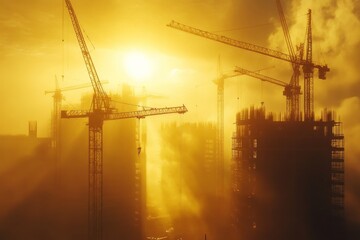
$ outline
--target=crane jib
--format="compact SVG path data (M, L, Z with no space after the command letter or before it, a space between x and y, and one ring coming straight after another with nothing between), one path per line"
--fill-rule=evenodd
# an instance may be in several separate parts
M188 111L186 107L183 105L184 106L172 107L156 108L152 108L144 110L125 112L117 112L107 113L102 111L98 112L97 113L97 114L102 116L101 118L104 120L113 120L131 118L144 118L148 116L160 115L167 114L175 113L182 114L186 113ZM61 112L61 118L84 118L88 117L92 113L86 110L64 110L62 111Z
M210 39L219 42L236 47L246 50L259 53L268 56L272 57L292 63L303 65L307 65L312 68L316 68L324 74L325 70L330 71L325 64L325 66L321 66L308 61L296 58L294 59L289 55L281 52L264 47L249 43L233 39L220 35L188 26L172 20L167 26L189 33L202 37Z
M93 88L95 96L101 96L100 98L96 97L94 99L93 107L95 110L104 108L109 110L110 106L108 97L102 86L97 73L96 69L94 65L90 54L87 47L83 34L81 30L80 25L70 0L65 0L66 4L74 29L84 60L87 69Z
M257 52L261 54L266 55L280 59L290 62L291 62L291 57L288 55L284 53L259 46L253 44L240 41L236 40L220 35L219 35L206 31L195 28L179 23L175 21L171 21L167 26L186 32L194 34L203 37L220 42L237 47L247 50Z

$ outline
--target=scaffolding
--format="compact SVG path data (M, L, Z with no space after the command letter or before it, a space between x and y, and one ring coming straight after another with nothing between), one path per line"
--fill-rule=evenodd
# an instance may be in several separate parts
M335 120L335 113L324 111L321 119L314 121L283 121L280 117L276 118L273 114L265 114L265 108L250 108L237 113L236 126L232 141L232 172L233 216L233 224L243 237L249 239L265 239L272 235L274 239L341 239L343 233L344 197L344 137L341 123ZM299 229L305 229L299 233Z

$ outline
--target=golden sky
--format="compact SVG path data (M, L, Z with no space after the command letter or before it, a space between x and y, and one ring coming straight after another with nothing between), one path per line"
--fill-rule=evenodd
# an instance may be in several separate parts
M149 92L162 93L165 89L166 95L177 95L179 99L169 101L166 105L184 103L190 97L178 91L179 87L184 88L189 95L197 95L203 89L210 94L204 96L206 102L213 98L215 85L210 81L216 77L217 56L222 54L224 69L231 70L242 52L235 49L178 32L165 26L173 19L211 31L232 29L245 27L246 29L236 33L230 32L230 36L241 38L250 41L253 37L259 39L258 43L264 45L273 25L268 22L275 10L271 4L264 5L259 18L250 20L251 16L248 11L259 11L259 6L252 1L237 3L230 1L218 2L212 1L96 1L73 0L73 4L81 25L86 34L90 50L100 78L108 80L116 86L122 82L132 82L124 73L121 58L129 52L134 51L143 52L154 64L153 74L145 84ZM67 11L63 9L63 1L9 1L1 0L0 29L2 33L0 40L1 66L3 78L1 85L2 108L5 113L0 129L1 134L26 134L28 120L38 120L39 135L47 136L51 107L51 96L45 96L43 92L54 88L55 75L60 79L64 72L65 80L59 85L68 86L89 81L86 71ZM246 27L261 24L266 26L251 28ZM200 106L200 102L193 105Z
M278 18L275 1L255 0L226 0L222 1L206 0L199 1L191 0L167 1L155 0L145 1L135 0L131 1L109 0L99 1L73 0L73 5L81 25L88 37L88 45L100 78L111 82L105 89L114 92L118 91L121 83L132 83L134 87L145 86L148 92L164 96L164 99L153 101L148 104L158 107L184 104L190 109L183 121L216 121L216 89L212 81L217 76L217 58L221 55L223 72L230 72L236 65L253 70L274 66L263 73L288 82L290 78L290 65L277 60L208 40L169 28L165 25L173 20L208 31L282 51L286 51L285 43ZM16 0L12 1L0 0L0 68L1 72L0 91L0 103L1 115L0 134L27 134L27 121L38 120L39 136L48 136L50 132L50 117L52 105L51 95L44 95L44 91L54 88L55 75L60 79L64 72L64 81L60 81L60 86L69 86L89 81L88 77L68 14L62 0ZM307 8L311 8L313 12L313 60L322 64L327 63L331 70L326 81L315 79L315 108L316 112L325 107L336 110L344 124L347 160L351 165L360 159L360 152L357 146L360 139L360 79L359 75L360 57L360 0L293 0L282 2L295 46L304 39ZM225 137L231 136L236 111L243 107L260 104L263 100L268 110L277 112L286 109L282 89L244 76L227 81L225 89L225 120L228 126ZM141 84L137 84L126 74L122 60L128 53L134 51L141 52L150 60L153 68L149 77ZM65 94L67 104L79 100L80 92ZM360 174L359 164L353 164L355 173Z
M121 82L132 82L125 73L122 58L131 51L143 52L151 61L154 69L144 84L149 92L167 95L171 99L160 105L181 104L185 103L191 108L196 108L198 115L210 116L202 120L215 120L215 86L211 81L217 74L217 57L221 55L223 72L230 72L237 65L253 70L271 66L275 68L264 73L286 81L290 78L289 65L280 61L184 33L166 26L172 19L188 25L234 38L279 50L286 51L275 5L273 1L209 1L95 1L73 0L73 4L81 25L89 39L88 44L100 78L111 82L107 90L116 91ZM65 79L60 86L68 86L89 81L68 15L67 11L63 9L63 1L27 1L23 0L11 1L1 0L0 16L0 29L2 33L0 45L2 77L1 84L1 108L4 112L0 129L0 133L11 134L26 134L28 120L38 120L40 135L47 136L51 107L51 96L43 94L44 90L53 89L55 75L60 79L64 72ZM359 106L358 49L360 40L358 0L329 1L293 1L290 5L289 1L283 4L291 30L294 46L304 39L307 8L313 9L314 61L328 64L331 70L326 81L315 80L315 105L318 110L325 107L337 108L351 100ZM229 102L228 107L240 105L243 107L264 101L270 111L284 111L284 99L281 95L281 90L276 87L243 77L244 81L230 80L226 98ZM214 106L207 106L211 98Z

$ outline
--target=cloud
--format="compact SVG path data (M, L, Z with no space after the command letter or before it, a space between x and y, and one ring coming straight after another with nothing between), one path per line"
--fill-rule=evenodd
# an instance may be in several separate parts
M291 14L287 16L293 24L290 25L290 32L293 40L293 44L296 45L304 41L307 18L306 14L309 8L312 10L313 50L313 58L314 62L322 64L328 64L331 70L328 74L327 79L324 84L315 79L315 98L322 106L338 106L342 99L359 94L358 90L354 91L359 85L358 63L360 60L360 26L359 13L355 7L358 1L350 0L332 1L334 0L318 1L296 0L292 2ZM271 46L275 48L282 46L282 50L286 51L284 44L282 29L279 25L277 30L269 36L269 41ZM318 83L320 87L317 88Z
M359 131L360 129L360 85L359 70L358 66L360 61L360 28L359 11L358 7L359 1L353 0L341 0L337 1L331 0L320 1L298 0L293 0L291 6L291 14L286 17L291 18L290 32L294 42L297 43L303 41L305 35L306 17L305 15L308 8L312 9L313 43L313 60L321 64L327 63L331 70L325 81L314 80L315 89L315 103L318 109L326 107L330 107L338 113L343 124L343 129L345 137L346 166L345 173L347 179L345 187L346 189L346 209L347 213L352 213L350 217L353 221L360 222L360 206L356 203L360 201L360 193L358 189L359 175L360 169L357 162L360 157L360 152L357 146L360 139ZM283 35L281 27L279 25L277 30L269 36L269 40L272 46L281 46Z

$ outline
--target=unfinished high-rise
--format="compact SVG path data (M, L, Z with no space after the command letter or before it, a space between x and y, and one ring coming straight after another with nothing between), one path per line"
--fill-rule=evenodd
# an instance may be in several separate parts
M161 129L161 141L167 146L161 149L162 162L161 179L162 198L164 203L162 207L166 209L169 220L172 224L173 229L173 233L165 235L170 239L191 239L202 238L204 233L207 233L210 238L216 239L217 227L221 225L219 207L216 196L216 157L215 153L216 149L216 129L214 124L210 123L182 123L175 123L163 125Z
M233 210L233 221L235 228L243 239L344 239L344 138L341 128L341 123L336 121L333 113L324 111L321 119L314 121L290 121L278 120L271 114L266 116L264 108L255 109L251 108L238 113L236 117L236 130L233 136L232 178Z

